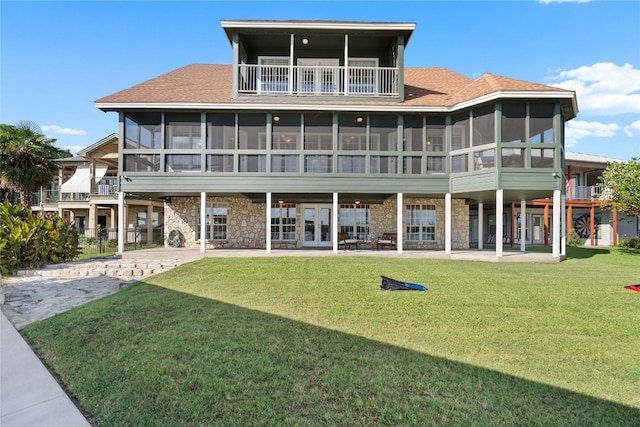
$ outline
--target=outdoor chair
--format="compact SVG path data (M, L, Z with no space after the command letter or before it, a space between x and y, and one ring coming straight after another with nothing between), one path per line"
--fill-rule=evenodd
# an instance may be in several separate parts
M397 238L397 233L383 233L382 237L377 240L376 243L376 248L378 249L381 247L389 247L389 249L394 249L398 246L396 246Z
M349 249L353 247L357 248L358 241L357 239L353 239L347 234L349 233L338 233L338 248L341 249Z

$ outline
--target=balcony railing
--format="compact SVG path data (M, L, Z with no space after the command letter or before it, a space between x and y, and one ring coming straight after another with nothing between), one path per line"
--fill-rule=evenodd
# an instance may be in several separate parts
M572 186L570 194L571 196L571 200L601 200L606 199L606 194L603 193L603 188L600 186Z
M387 97L398 96L398 68L387 67L293 66L271 66L239 64L238 89L238 94L265 95L360 96Z

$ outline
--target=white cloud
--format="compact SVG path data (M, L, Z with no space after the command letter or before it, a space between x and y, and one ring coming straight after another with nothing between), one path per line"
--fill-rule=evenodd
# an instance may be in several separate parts
M71 135L76 135L83 136L87 134L85 130L81 130L68 128L63 128L57 125L47 125L41 126L42 132L53 132L58 134Z
M565 144L567 148L573 147L577 144L579 139L590 136L595 137L614 137L617 131L621 130L621 128L618 124L612 123L607 124L594 121L592 122L573 120L568 122L567 122L565 130Z
M551 78L555 80L561 80L555 86L576 91L580 111L588 115L614 115L628 113L640 113L640 70L636 69L630 64L624 64L622 67L608 61L561 72Z
M631 137L634 135L640 135L640 120L638 120L624 127L624 131L627 136Z

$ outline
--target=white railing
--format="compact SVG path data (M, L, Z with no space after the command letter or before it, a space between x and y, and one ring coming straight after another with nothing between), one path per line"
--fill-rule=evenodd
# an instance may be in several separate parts
M601 186L572 186L570 193L572 200L594 200L605 199L606 194L601 194L603 190Z
M389 67L355 67L297 66L291 67L287 66L255 65L240 64L238 74L238 94L265 95L283 95L380 96L398 96L398 69Z

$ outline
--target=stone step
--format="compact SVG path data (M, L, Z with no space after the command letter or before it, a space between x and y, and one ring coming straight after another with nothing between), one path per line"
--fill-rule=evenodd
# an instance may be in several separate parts
M111 261L96 262L94 261L88 262L82 261L66 263L48 265L38 269L19 270L14 277L31 277L35 276L56 278L61 277L97 277L101 276L122 277L145 277L166 271L184 263L184 260L165 260L143 261Z

